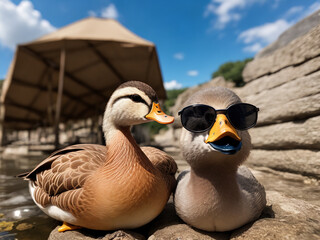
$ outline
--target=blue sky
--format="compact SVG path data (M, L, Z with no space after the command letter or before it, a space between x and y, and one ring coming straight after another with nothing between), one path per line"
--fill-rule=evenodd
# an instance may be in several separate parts
M212 74L223 62L240 60L253 56L261 49L273 41L284 31L301 19L320 8L320 0L199 0L160 0L156 1L148 0L71 0L67 1L63 0L48 1L40 0L0 0L0 77L4 79L13 56L16 44L30 41L73 22L89 16L113 18L138 35L156 44L164 81L167 89L193 86L210 80Z

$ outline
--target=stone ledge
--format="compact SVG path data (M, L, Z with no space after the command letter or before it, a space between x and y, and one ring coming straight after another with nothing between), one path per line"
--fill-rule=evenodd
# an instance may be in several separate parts
M248 96L242 100L254 104L260 107L269 108L286 103L291 101L320 93L320 86L319 81L320 75L320 71L310 75L293 80L275 88L268 90L263 91L257 94Z
M254 95L267 90L273 89L279 86L296 79L310 74L316 71L320 70L320 56L310 60L301 65L297 66L291 66L271 75L267 75L259 78L246 84L243 88L234 88L234 91L242 98L252 95Z
M274 73L286 67L301 64L306 61L310 59L314 58L320 55L320 47L319 43L320 39L320 24L312 29L306 34L296 39L291 42L286 46L277 50L271 55L256 59L253 61L248 63L243 72L244 81L248 82L258 78L262 76Z
M320 151L300 150L281 150L283 151L275 150L261 150L256 149L252 150L248 159L246 162L248 165L262 167L266 167L280 171L285 172L297 173L301 175L308 176L320 179Z
M294 122L290 122L254 128L249 130L252 139L252 143L255 148L268 150L293 149L307 149L320 150L320 116L310 118L304 121Z

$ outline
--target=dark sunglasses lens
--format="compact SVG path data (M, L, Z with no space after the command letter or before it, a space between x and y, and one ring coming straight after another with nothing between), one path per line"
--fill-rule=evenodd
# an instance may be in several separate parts
M215 110L212 108L208 106L204 105L198 105L196 106L190 106L184 109L181 114L181 120L183 127L190 131L196 132L200 132L205 131L212 126L213 123L215 119Z
M240 104L233 105L228 108L228 112L229 120L234 127L239 130L245 130L255 126L255 125L257 121L257 114L258 110L254 105L242 103Z

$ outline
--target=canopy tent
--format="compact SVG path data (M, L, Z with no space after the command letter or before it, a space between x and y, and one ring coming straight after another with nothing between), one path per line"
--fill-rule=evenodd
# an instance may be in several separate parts
M123 82L131 80L137 80L147 83L155 89L160 99L164 99L166 96L155 46L153 43L145 40L131 32L116 21L111 19L86 18L62 28L50 34L44 36L32 42L18 46L3 86L1 98L1 118L3 127L11 129L30 129L40 126L57 125L60 121L64 122L68 120L85 118L101 114L103 112L108 99L116 87Z

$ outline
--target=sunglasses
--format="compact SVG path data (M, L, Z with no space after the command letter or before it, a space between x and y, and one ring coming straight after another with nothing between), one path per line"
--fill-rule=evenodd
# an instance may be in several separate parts
M230 106L226 109L219 109L217 110L210 106L201 104L197 104L188 106L184 108L178 113L181 117L181 122L184 128L189 131L197 133L204 132L210 129L215 124L217 114L221 113L225 114L231 124L235 129L240 130L246 130L255 126L257 122L258 113L259 109L253 105L246 103L237 103Z

